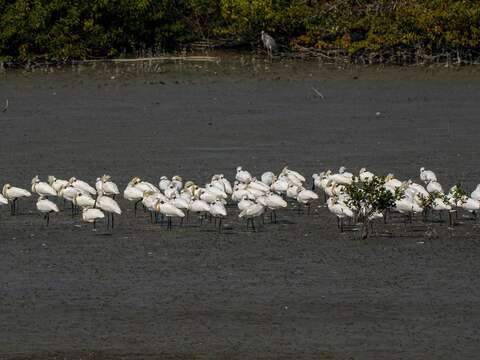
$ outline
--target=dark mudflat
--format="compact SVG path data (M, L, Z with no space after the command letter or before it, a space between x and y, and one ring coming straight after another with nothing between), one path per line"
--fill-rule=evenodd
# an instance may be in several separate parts
M221 235L208 222L200 227L196 219L171 231L151 223L142 210L134 219L133 204L119 200L124 212L111 233L99 222L97 231L65 212L52 215L47 229L32 200L19 202L21 215L11 218L7 207L0 208L0 358L67 359L313 358L318 359L477 359L479 354L480 284L480 248L479 223L459 213L459 225L450 231L444 221L427 226L419 218L407 226L399 216L386 226L376 224L374 237L362 242L354 230L339 234L335 220L325 208L316 208L309 217L292 209L278 212L279 224L258 225L258 232L247 231L232 207ZM62 179L74 176L91 182L106 172L123 188L134 175L156 183L161 176L178 174L203 184L212 174L221 172L231 179L238 164L257 174L267 170L279 171L285 163L307 174L344 165L356 172L363 165L378 173L394 172L399 178L417 178L420 165L435 170L445 188L460 180L470 191L480 180L480 118L480 78L473 70L383 69L332 71L312 65L282 67L264 64L232 68L211 64L185 70L179 64L145 73L137 69L75 70L1 75L0 103L9 98L9 109L0 115L0 182L28 188L31 177L53 174ZM323 100L312 91L312 86L322 92Z

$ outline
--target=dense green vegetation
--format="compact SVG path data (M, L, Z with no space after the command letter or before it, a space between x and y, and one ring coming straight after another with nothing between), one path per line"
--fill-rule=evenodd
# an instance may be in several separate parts
M113 0L0 0L0 56L2 60L20 62L44 60L66 61L66 60L156 53L184 49L196 41L213 40L250 48L258 47L260 30L265 30L276 38L284 51L303 51L307 48L312 53L328 52L334 50L351 59L363 59L369 62L389 62L406 63L433 56L451 56L457 61L471 61L480 57L480 6L477 0Z

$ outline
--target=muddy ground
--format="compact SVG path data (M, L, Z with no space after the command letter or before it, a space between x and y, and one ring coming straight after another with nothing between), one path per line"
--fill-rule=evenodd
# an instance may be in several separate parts
M12 218L7 207L0 208L0 358L63 359L200 358L428 359L476 359L479 352L480 247L479 222L459 213L458 226L450 230L445 222L404 224L398 215L390 225L376 224L374 237L362 242L355 231L338 232L335 220L325 208L316 208L311 216L290 209L279 213L279 224L264 224L254 234L236 219L237 211L232 207L221 235L209 224L200 227L195 219L169 232L159 225L150 225L146 213L134 218L132 204L120 200L124 213L111 233L101 223L97 232L65 212L52 216L50 227L45 228L32 200L20 202L20 215ZM394 172L399 178L417 178L420 165L435 170L445 189L459 180L470 192L480 180L480 77L476 69L335 68L297 63L268 64L261 61L244 60L240 63L163 64L159 66L108 66L57 68L0 74L0 104L9 99L8 110L0 114L0 182L28 188L32 176L76 177L92 182L106 172L123 188L133 175L155 182L163 175L179 174L202 183L218 171L231 178L238 164L258 175L267 170L277 171L285 165L307 174L344 165L354 172L364 165L376 173ZM315 95L312 86L324 96Z

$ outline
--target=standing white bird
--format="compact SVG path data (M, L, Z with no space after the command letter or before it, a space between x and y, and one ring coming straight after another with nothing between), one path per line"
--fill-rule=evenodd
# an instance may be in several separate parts
M266 194L265 199L265 203L266 207L271 210L271 221L272 223L272 219L275 224L277 221L276 209L286 208L288 204L287 203L282 197L272 192L270 192Z
M138 203L142 201L144 195L144 191L134 186L135 184L131 182L130 182L125 189L123 195L126 200L135 202L134 203L134 214L136 217Z
M107 229L110 225L110 216L111 218L111 227L113 230L114 226L114 214L122 215L121 214L121 210L117 202L111 198L104 195L103 196L103 192L100 192L97 198L95 203L95 207L100 209L105 212L107 212Z
M238 218L245 218L247 221L247 230L249 226L249 222L251 222L252 226L252 228L255 232L255 226L254 219L264 214L265 208L262 204L258 203L255 203L242 210L238 216L240 217Z
M115 199L115 196L119 194L119 190L117 185L113 182L111 181L111 177L108 175L103 175L102 177L97 179L96 185L97 193L100 192L107 196L111 196Z
M105 217L104 213L99 209L95 208L84 208L82 213L82 217L83 221L91 223L93 223L93 228L95 231L96 227L96 221Z
M335 197L330 197L327 201L327 206L330 212L334 214L337 218L337 227L341 230L339 231L343 232L343 219L347 217L349 218L353 218L354 214L352 210L344 203L343 202L339 202L337 197L333 196Z
M254 201L253 201L249 199L248 200L248 196L244 195L242 199L242 200L239 201L237 205L240 211L242 211L249 207L250 206L254 204Z
M217 218L219 219L218 230L220 232L221 232L222 220L222 218L227 216L227 212L222 200L218 199L210 205L209 213L214 217L216 226Z
M19 214L18 213L18 199L24 197L30 197L31 193L24 189L16 187L13 187L9 184L5 184L3 187L2 191L2 195L10 202L11 202L11 215Z
M64 205L65 205L65 200L70 202L71 204L71 214L73 218L75 212L74 203L74 199L77 195L78 193L82 193L82 191L81 190L70 185L70 183L68 183L62 187L58 193L59 197L64 199ZM65 210L65 206L64 206L64 210Z
M204 215L210 211L210 207L208 203L205 201L197 199L197 200L192 201L190 205L189 210L191 212L200 214L200 220L201 224L203 223Z
M31 184L32 184L31 189L32 193L37 193L40 197L57 196L57 192L52 186L45 182L41 182L39 179L38 175L37 175L32 179Z
M73 205L74 205L82 209L88 207L86 208L94 207L95 203L95 199L94 199L88 194L81 192L77 192L72 201Z
M307 209L307 214L310 214L310 207L312 202L318 199L318 195L314 192L310 190L308 190L302 187L300 187L297 194L296 198L299 203L307 206L308 210Z
M46 226L50 225L49 224L49 220L50 214L52 212L59 212L58 206L54 203L51 201L40 196L37 201L36 206L37 210L43 214L46 221Z
M172 217L178 217L182 218L185 217L185 213L172 204L167 202L162 201L164 200L159 200L156 205L156 212L161 214L167 217L168 221L168 225L167 226L168 230L171 230L172 226Z

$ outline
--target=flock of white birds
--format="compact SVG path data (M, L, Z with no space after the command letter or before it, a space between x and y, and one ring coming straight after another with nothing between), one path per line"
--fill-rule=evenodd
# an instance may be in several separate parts
M197 214L201 220L207 217L214 218L220 232L222 227L222 221L227 215L227 202L235 203L239 210L239 218L246 219L247 225L255 229L255 218L262 217L269 211L271 221L276 221L276 211L288 207L288 201L296 203L297 207L304 206L310 210L310 205L320 197L315 190L323 192L327 207L339 220L339 227L345 218L354 218L360 209L352 209L344 186L356 182L370 181L375 175L363 167L357 176L349 172L342 166L336 173L329 170L318 174L313 174L313 191L306 188L306 178L298 172L286 167L277 175L270 171L263 173L259 179L255 177L248 171L238 166L233 184L221 174L213 175L210 181L202 187L191 181L185 181L178 175L169 178L162 176L157 186L134 176L123 191L123 197L134 204L135 216L139 202L151 215L151 219L157 221L158 217L167 218L169 230L172 226L172 218L183 218L190 213ZM123 214L121 209L115 198L120 192L118 187L107 174L96 180L94 188L86 182L73 177L65 181L50 175L45 183L36 176L31 180L31 191L5 184L0 195L0 205L10 204L12 215L18 214L18 199L29 197L34 193L38 196L36 208L44 217L48 226L51 213L56 213L60 211L53 198L63 199L64 204L70 201L72 214L81 209L83 221L95 224L98 220L106 218L106 226L114 228L114 216ZM433 211L443 211L461 208L473 213L480 209L480 183L470 196L464 195L459 200L455 193L455 186L446 194L433 171L422 168L420 170L420 179L424 184L416 183L411 180L402 181L389 174L385 177L385 188L393 193L399 188L403 189L404 197L396 202L393 210L403 214L414 214L423 212L423 200L429 196L434 197L431 207ZM383 213L373 213L371 219L383 217Z

